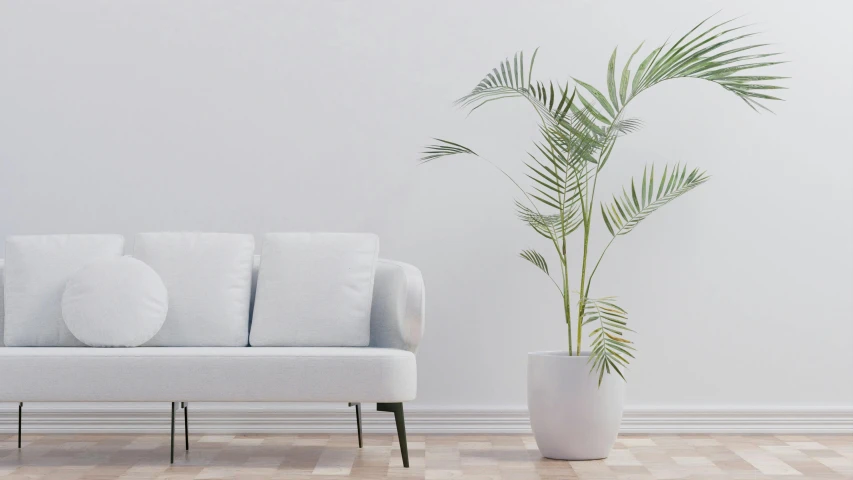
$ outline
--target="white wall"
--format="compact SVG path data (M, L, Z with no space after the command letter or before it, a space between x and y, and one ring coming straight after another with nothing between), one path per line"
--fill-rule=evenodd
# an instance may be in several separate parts
M720 88L694 81L674 82L643 95L630 109L647 127L619 144L601 191L613 191L650 162L685 162L706 168L714 177L707 184L659 212L612 248L597 281L597 295L618 295L630 313L640 353L631 373L628 403L630 407L845 407L853 404L853 150L851 146L853 59L850 2L751 1L537 2L524 6L510 1L327 2L235 1L3 1L0 5L0 233L134 232L158 230L206 230L252 232L307 230L372 231L381 235L383 255L420 266L428 285L428 329L419 357L421 407L520 407L526 403L526 352L566 346L558 299L544 278L515 255L539 240L513 218L512 187L485 166L469 160L416 166L419 150L433 135L465 141L516 174L536 129L529 108L521 103L495 104L468 117L450 105L507 55L540 46L536 76L566 79L570 74L602 85L612 46L621 45L622 59L641 40L655 45L721 8L723 18L744 14L793 62L778 71L793 77L774 115L758 115ZM594 251L606 237L596 236Z

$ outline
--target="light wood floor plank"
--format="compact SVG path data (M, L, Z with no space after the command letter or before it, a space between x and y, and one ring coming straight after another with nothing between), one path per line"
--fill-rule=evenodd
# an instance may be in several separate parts
M200 435L191 437L190 453L183 450L183 436L176 436L176 463L169 466L169 436L159 435L26 435L22 450L18 450L16 436L0 436L0 480L109 480L290 479L330 480L350 479L373 480L395 479L546 480L594 479L599 480L726 479L853 479L853 435L626 435L619 438L609 459L585 462L563 462L542 458L531 435L411 435L409 439L410 469L403 468L398 440L392 435L365 435L364 448L358 449L355 435Z

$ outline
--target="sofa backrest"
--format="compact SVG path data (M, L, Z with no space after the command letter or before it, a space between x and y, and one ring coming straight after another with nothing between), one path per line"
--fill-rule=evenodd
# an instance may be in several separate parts
M401 285L398 277L402 275L404 269L413 267L397 262L380 258L377 262L375 278L371 318L371 338L370 345L414 350L414 346L410 346L408 340L399 338L398 325L385 325L389 322L396 322L404 312L392 312L389 310L399 310L404 306L398 305L400 299L405 297L405 293L393 291ZM5 282L5 260L0 257L0 347L4 347L3 337L4 331L5 301L4 303L5 292L4 288ZM251 306L253 309L260 261L260 256L255 254L253 269L251 301ZM418 308L422 308L422 304Z

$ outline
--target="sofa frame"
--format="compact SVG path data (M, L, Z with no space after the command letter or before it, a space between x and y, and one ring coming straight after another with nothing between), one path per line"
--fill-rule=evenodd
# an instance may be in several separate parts
M377 411L393 413L404 467L409 466L403 403L416 397L416 368L414 355L424 332L425 302L423 279L418 269L402 262L378 259L371 310L369 347L151 347L100 349L87 347L0 347L0 402L18 402L18 448L22 447L24 402L158 402L177 397L186 401L171 403L171 445L170 462L174 463L176 409L181 408L184 414L185 449L189 451L189 403L206 401L271 402L346 402L355 409L359 449L362 445L362 403L376 403ZM235 378L235 366L251 365L260 359L262 368L271 369L277 379L257 388L240 384L234 398L225 398L216 391L216 383L197 382L198 387L188 387L185 368L174 370L175 360L182 366L191 364L208 376L223 370ZM334 367L342 362L345 366L366 357L360 371L371 378L350 383L349 390L336 390L334 381L326 379L326 390L316 391L299 384L300 375L312 370L316 365L291 368L296 374L281 365L303 361L305 352L307 357L329 361L332 374L345 378L351 373ZM132 375L140 363L161 361L168 356L171 362L160 365L148 374L156 379L167 378L152 385L116 386L115 381L123 375ZM3 325L4 261L0 258L0 333ZM103 371L86 372L87 365L100 367L112 361L112 376L102 377ZM225 351L234 353L234 364L225 364L221 370L215 363ZM256 256L253 287L255 291L259 260ZM71 360L82 361L81 366L69 365ZM43 381L31 381L37 373ZM211 361L214 365L207 370L202 369ZM390 359L394 361L389 365L380 361Z

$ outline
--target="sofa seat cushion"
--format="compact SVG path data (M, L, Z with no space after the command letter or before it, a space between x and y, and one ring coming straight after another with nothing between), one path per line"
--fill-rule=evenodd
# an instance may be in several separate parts
M97 401L101 402L186 401L402 402L412 400L416 397L416 361L413 353L395 349L339 347L149 347L98 349L74 347L0 348L0 402Z

